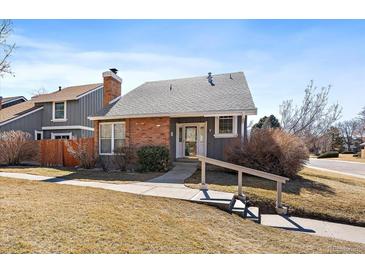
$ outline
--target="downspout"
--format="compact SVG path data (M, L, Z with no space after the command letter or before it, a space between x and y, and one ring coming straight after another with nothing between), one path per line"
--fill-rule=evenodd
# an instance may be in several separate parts
M247 125L247 115L243 114L242 116L241 127L241 136L242 142L246 143L248 142Z

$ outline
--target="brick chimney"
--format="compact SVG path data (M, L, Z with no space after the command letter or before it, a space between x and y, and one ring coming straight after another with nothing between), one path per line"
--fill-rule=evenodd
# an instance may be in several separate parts
M2 101L3 97L1 95L0 97L0 111L2 108Z
M121 96L121 90L122 78L120 78L117 74L118 70L113 68L108 71L104 72L103 73L103 82L104 88L103 86L104 91L103 96L103 105L104 107L108 105L110 101L111 101L119 96Z

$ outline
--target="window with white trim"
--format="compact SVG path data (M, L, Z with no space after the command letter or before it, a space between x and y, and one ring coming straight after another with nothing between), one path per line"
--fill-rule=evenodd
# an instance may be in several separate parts
M62 101L64 102L54 102L53 105L53 121L65 121L66 119L66 101Z
M114 152L115 151L124 146L125 142L125 123L123 122L118 122L116 123L100 123L99 134L99 154L113 154Z
M51 135L51 139L72 139L72 132L66 133L53 133L52 131Z
M237 116L219 116L215 117L215 135L213 135L217 138L224 138L237 137Z
M219 134L232 134L233 132L233 116L220 116L219 119Z

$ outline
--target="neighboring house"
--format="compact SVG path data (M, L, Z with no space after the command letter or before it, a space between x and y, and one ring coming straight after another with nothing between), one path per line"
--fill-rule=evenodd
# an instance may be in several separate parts
M110 78L109 74L113 72L109 72L103 73L104 79L103 83L92 84L62 88L60 87L58 91L33 97L29 100L0 110L0 131L19 130L28 132L36 139L66 139L88 137L93 137L93 123L86 117L94 115L113 100L120 96L120 89L114 89L114 94L109 93L102 87L109 86Z
M192 157L203 155L218 159L224 159L226 149L235 141L247 138L247 115L256 115L257 111L243 72L223 74L189 78L147 82L131 91L112 104L103 109L96 115L90 117L94 122L94 135L95 145L100 155L113 155L116 148L125 145L136 148L146 145L163 145L170 149L172 161L177 158ZM113 87L120 87L121 79L112 72Z
M26 98L22 96L4 97L4 98L0 96L0 110L26 101L28 100Z
M360 157L364 159L365 159L365 142L361 144L360 145L361 150Z

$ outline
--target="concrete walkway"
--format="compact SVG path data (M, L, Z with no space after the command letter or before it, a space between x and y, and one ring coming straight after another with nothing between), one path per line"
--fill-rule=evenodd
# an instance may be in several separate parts
M186 179L193 175L193 173L197 170L198 164L197 162L185 163L187 162L175 162L174 164L174 168L163 175L159 177L150 180L149 182L164 183L166 183L183 184L185 180Z
M224 192L214 191L201 191L197 189L193 189L186 187L181 183L177 183L180 177L175 181L169 179L168 173L149 182L139 182L123 184L116 184L104 183L93 181L66 180L61 178L17 173L0 172L0 177L4 177L37 181L49 183L69 185L98 188L128 193L179 199L220 206L228 206L233 194ZM334 238L356 242L365 244L365 228L354 226L334 223L295 217L284 217L279 215L263 214L261 216L263 225L282 228L295 231L321 236ZM235 206L235 210L242 210L244 207L243 203L237 202ZM190 172L193 173L193 169L189 167ZM180 167L187 172L185 168Z
M361 163L346 161L336 160L332 160L320 159L310 158L310 159L307 165L308 167L317 169L327 171L338 173L340 174L352 176L360 178L365 179L365 163Z
M361 227L330 222L324 221L305 218L284 216L273 214L263 214L260 222L264 225L274 227L286 229L286 230L302 232L316 235L320 236L333 238L355 242L361 243L365 244L365 227Z

